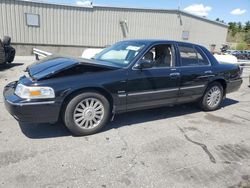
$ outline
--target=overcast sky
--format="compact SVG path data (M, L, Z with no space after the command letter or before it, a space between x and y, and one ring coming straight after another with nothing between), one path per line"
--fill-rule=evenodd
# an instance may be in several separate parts
M181 9L194 14L201 16L205 16L210 19L215 20L217 17L227 22L234 21L239 22L237 21L245 22L250 20L250 0L93 0L93 5L98 5L119 6L134 7L153 8L176 9L180 3ZM41 0L49 2L64 4L70 4L82 6L88 5L89 2L84 0Z

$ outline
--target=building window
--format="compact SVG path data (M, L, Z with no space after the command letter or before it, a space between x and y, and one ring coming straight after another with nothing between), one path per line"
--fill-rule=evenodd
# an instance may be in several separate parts
M40 27L40 16L37 14L27 13L25 14L26 16L26 22L27 26Z
M182 39L184 40L188 40L189 38L189 31L183 31L182 34Z

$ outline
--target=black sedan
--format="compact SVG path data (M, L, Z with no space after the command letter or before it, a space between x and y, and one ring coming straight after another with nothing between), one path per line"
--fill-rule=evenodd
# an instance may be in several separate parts
M101 129L114 114L137 110L190 102L197 102L203 110L210 111L218 109L222 101L226 96L227 93L235 91L239 89L242 83L240 67L232 64L220 64L208 50L202 46L183 42L155 40L132 40L119 42L97 54L92 60L82 59L77 59L65 57L50 57L42 60L28 67L26 76L22 76L18 81L10 83L5 87L4 92L5 104L8 111L19 121L33 123L52 123L56 122L61 118L68 129L77 135L85 135L95 133Z

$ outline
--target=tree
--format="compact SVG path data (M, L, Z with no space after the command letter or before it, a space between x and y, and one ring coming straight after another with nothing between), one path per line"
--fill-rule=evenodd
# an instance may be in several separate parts
M229 31L233 32L232 33L233 38L234 37L238 31L238 28L236 22L230 22L228 23L229 27Z
M242 24L243 23L239 22L237 24L238 31L241 32L242 30Z
M246 32L250 31L250 21L248 21L245 23L244 30Z
M244 41L248 44L250 44L250 29L245 35Z
M225 23L224 20L220 20L220 18L216 18L217 23L218 22Z
M246 50L247 48L247 44L244 42L240 42L242 43L238 43L236 47L236 50Z

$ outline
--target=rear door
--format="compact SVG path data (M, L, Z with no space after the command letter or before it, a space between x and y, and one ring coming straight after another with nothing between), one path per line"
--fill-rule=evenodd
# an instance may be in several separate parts
M200 98L203 94L210 79L214 76L212 68L208 58L207 57L203 51L197 46L189 44L180 44L178 45L179 53L179 59L180 63L179 68L178 68L181 74L180 83L180 91L179 95L178 102L187 102L196 100Z

